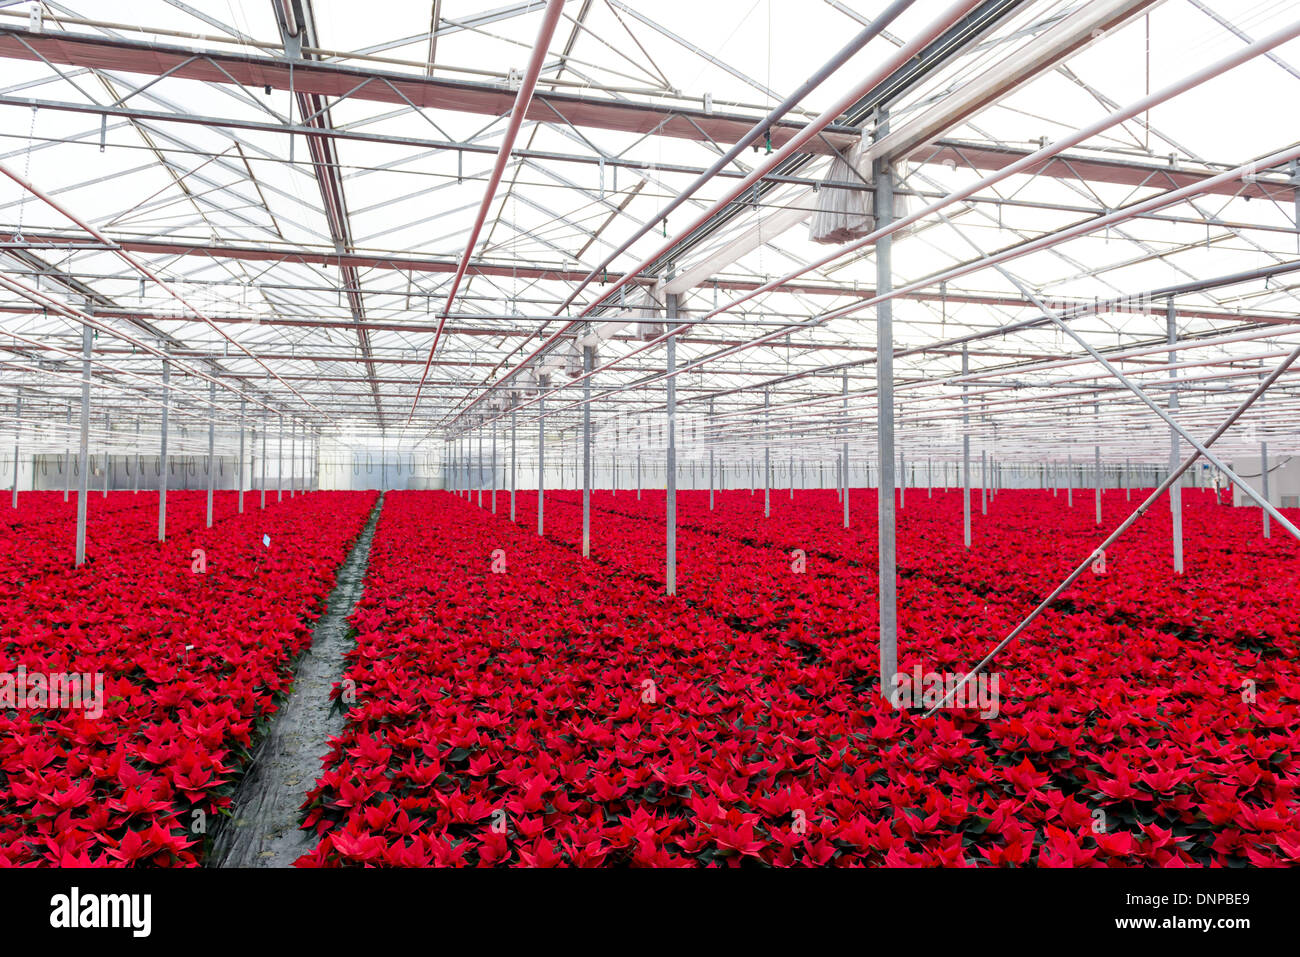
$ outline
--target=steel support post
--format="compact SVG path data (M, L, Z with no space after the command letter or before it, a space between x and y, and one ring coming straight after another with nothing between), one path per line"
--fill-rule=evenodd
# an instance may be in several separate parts
M1099 445L1094 445L1094 470L1095 498L1096 514L1095 523L1100 527L1102 520L1102 470Z
M710 445L709 452L709 509L713 512L715 505L714 482L714 449Z
M771 469L770 462L770 390L764 389L764 438L765 442L764 451L764 516L769 518L771 513L770 502Z
M108 494L110 478L111 450L111 418L106 412L105 421L105 433L106 431L104 458L104 479L102 489L102 497L106 499Z
M585 558L590 556L591 506L591 482L592 478L591 455L591 419L590 410L591 382L594 357L594 349L589 346L583 348L583 383L582 478L582 553Z
M850 525L849 463L849 449L847 429L848 405L848 371L844 370L842 374L842 400L841 405L845 423L840 427L844 438L841 449L842 469L844 476L841 498L843 527L847 529Z
M20 452L20 433L22 422L22 403L23 391L21 385L16 392L16 405L15 418L16 416L14 451L14 467L11 508L18 509L19 464Z
M283 502L284 442L283 416L279 415L278 422L277 485L276 496L277 502Z
M666 473L666 593L671 596L676 594L676 458L675 433L676 394L675 381L675 352L676 336L670 336L666 343L666 424L667 436ZM669 293L666 297L667 327L670 332L676 328L678 312L678 295Z
M1268 501L1270 490L1267 442L1261 442L1261 469L1262 491L1264 498ZM1266 508L1263 512L1263 536L1266 540L1271 537L1271 531L1270 516Z
M168 428L170 404L170 364L168 359L164 358L162 367L163 399L161 419L161 433L159 463L159 499L158 522L158 542L166 541L166 504L169 474L168 459Z
M710 511L714 510L715 501L714 490L714 465L715 459L713 446L710 442L709 451L709 507ZM709 405L709 414L710 420L712 420L714 408L713 398L710 398Z
M982 449L981 452L981 514L987 516L988 475L987 454L987 449Z
M545 434L545 401L544 394L539 394L538 433L539 442L538 455L537 511L537 535L544 536L544 470ZM539 393L541 393L541 389L539 385Z
M246 399L241 396L240 405L239 437L238 466L237 464L238 514L244 514L244 466L245 444L245 421Z
M72 465L71 459L72 411L71 403L68 403L66 411L66 436L64 460L64 472L65 484L63 500L66 504L69 499L71 485Z
M972 539L971 502L971 459L969 425L969 406L968 385L965 380L969 372L968 346L963 342L961 367L963 378L962 394L963 416L963 516L964 544L967 549L971 549Z
M513 523L516 519L516 484L517 442L516 428L517 424L517 409L512 407L511 412L511 455L510 478L510 519Z
M491 454L491 510L493 514L497 513L497 426L494 422L492 429Z
M897 664L897 609L894 429L894 393L892 311L892 299L886 299L876 305L877 325L877 341L878 452L881 475L878 498L879 626L880 693L892 703ZM877 227L883 227L893 219L893 170L887 161L877 160L873 163L874 201ZM885 235L876 242L877 296L892 292L892 236ZM888 119L882 115L876 125L876 137L887 135Z
M261 438L262 442L261 467L260 498L260 509L265 509L266 491L267 431L266 418L264 414L262 421Z
M90 390L92 348L92 328L88 325L83 327L83 351L79 457L80 471L78 487L77 519L75 545L75 566L84 565L86 554L86 528L88 501Z
M290 428L289 478L289 496L291 500L295 497L297 485L296 477L297 463L297 422L291 419Z
M1181 575L1184 571L1184 562L1182 524L1181 478L1175 478L1169 489L1173 562L1175 572ZM1177 321L1174 301L1172 297L1166 303L1166 328L1168 345L1174 346L1177 341ZM1180 443L1177 431L1170 427L1170 471L1177 467L1180 457ZM1171 350L1168 354L1169 376L1172 381L1177 378L1177 350ZM1179 400L1176 388L1171 386L1168 404L1171 415L1179 409Z
M208 473L208 484L206 500L206 527L211 528L213 524L214 485L215 481L214 451L215 443L215 381L211 381L210 385L209 400L209 440L207 461Z

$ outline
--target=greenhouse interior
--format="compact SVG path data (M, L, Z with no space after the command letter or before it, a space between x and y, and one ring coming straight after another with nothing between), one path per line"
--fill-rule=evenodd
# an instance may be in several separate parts
M1282 0L390 0L13 0L0 3L0 589L0 865L43 868L878 867L1272 868L1300 864L1300 120L1300 16ZM93 926L75 891L51 925Z

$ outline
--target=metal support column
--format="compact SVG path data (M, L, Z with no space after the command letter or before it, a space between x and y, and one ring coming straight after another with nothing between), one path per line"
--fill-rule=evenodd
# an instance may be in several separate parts
M296 420L291 420L290 427L289 479L289 496L291 500L295 497L297 485L297 424ZM382 476L382 465L381 467L381 478Z
M110 480L111 454L111 418L106 412L105 421L105 430L106 434L104 456L104 467L103 471L104 479L102 489L102 497L107 498Z
M537 501L536 505L537 517L537 535L544 536L544 462L545 440L545 398L543 393L539 398L539 410L538 425L539 431Z
M517 444L516 428L517 424L517 410L512 407L511 412L511 455L510 478L510 518L512 522L516 520L516 478Z
M842 410L844 417L844 423L841 428L844 439L841 450L843 480L841 497L843 525L846 529L850 527L850 502L848 473L849 475L849 449L847 429L848 405L848 371L844 370L842 374Z
M14 467L11 508L17 509L18 503L19 469L20 447L20 433L22 422L22 403L23 391L21 385L16 392L14 460Z
M594 349L589 346L583 348L583 423L582 442L583 446L582 463L582 555L589 558L590 552L590 539L591 517L590 511L591 489L591 422L590 409L591 383L594 354Z
M714 488L715 454L712 442L710 442L709 449L709 509L713 512L715 503ZM709 417L712 421L714 409L714 403L712 398L710 398L709 405Z
M159 500L158 523L158 542L164 542L166 535L166 503L169 473L168 460L168 427L170 403L170 362L164 357L162 370L163 398L161 421L161 434L159 464Z
M905 494L908 483L908 479L906 467L905 453L900 449L898 453L899 467L899 502L900 508L905 507Z
M267 435L266 418L264 414L262 421L261 437L262 441L261 469L260 498L260 508L265 509L266 493L266 471L267 449Z
M1099 445L1094 445L1094 474L1096 514L1095 524L1100 526L1102 521L1102 471Z
M283 441L284 437L283 416L279 414L278 422L277 485L276 496L277 502L283 502L283 495L284 445Z
M79 455L80 469L78 489L77 519L75 545L75 566L84 565L86 554L86 527L88 503L90 386L92 347L92 329L88 325L83 327L83 352Z
M1175 573L1182 574L1184 567L1182 524L1181 475L1174 480L1169 489L1171 516L1173 560ZM1177 325L1174 299L1167 300L1166 317L1167 341L1172 346L1177 342ZM1170 467L1171 471L1178 467L1180 460L1180 444L1177 432L1171 426L1170 433ZM1169 373L1171 381L1177 378L1177 351L1171 350L1168 354ZM1171 415L1179 409L1178 391L1171 386L1169 397L1169 407Z
M881 473L878 497L879 625L880 693L892 702L897 663L897 607L894 427L894 391L892 313L892 299L886 299L876 305L877 325L877 342L878 452ZM879 229L893 220L893 169L887 161L875 160L873 173L876 224ZM876 242L877 296L892 292L892 236L885 235ZM887 118L882 115L876 125L876 137L886 135L888 127Z
M64 470L65 486L63 499L65 503L69 500L69 496L71 485L72 464L71 459L71 445L72 407L70 402L66 410L66 436L64 462Z
M494 422L492 429L491 458L491 510L493 514L497 514L497 426Z
M1269 471L1267 442L1261 442L1261 463L1262 493L1265 500L1269 500ZM1270 516L1267 510L1263 510L1263 536L1266 540L1271 537L1271 531Z
M987 515L988 481L987 449L981 449L981 515Z
M764 451L764 517L770 517L770 493L771 477L770 454L770 432L769 428L770 416L770 390L764 389L764 438L765 442Z
M971 460L969 426L969 406L968 385L965 379L969 372L968 347L963 342L961 367L963 378L962 392L963 416L963 513L964 543L966 548L970 549L972 542L971 504Z
M206 527L211 528L213 524L214 496L214 491L216 470L214 460L216 411L215 406L215 381L211 381L210 386L208 415L209 419L208 476L208 484L206 502Z
M676 458L675 433L676 391L675 384L675 354L676 336L670 336L666 343L666 430L667 436L666 469L666 593L671 596L676 594ZM669 293L666 298L667 328L669 332L675 330L678 311L678 295Z
M240 405L239 438L239 446L237 470L238 504L238 514L244 514L244 465L245 443L245 421L246 399L241 396Z

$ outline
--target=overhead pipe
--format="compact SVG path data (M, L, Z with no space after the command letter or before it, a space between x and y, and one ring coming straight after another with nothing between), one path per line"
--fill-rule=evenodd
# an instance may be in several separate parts
M525 117L554 32L563 10L564 0L548 0L531 56L513 106L510 119L466 245L453 277L447 300L442 312L407 421L408 426L414 416L422 391L439 344L444 326L453 306L460 283L465 273L511 154L513 145Z
M874 244L881 238L908 227L929 215L1054 157L1113 126L1136 116L1300 36L1300 20L1233 53L1083 127L963 187L868 234L780 277L769 281L692 321L702 322L814 270L823 267L847 254ZM1202 187L1221 181L1217 176L1195 185ZM829 313L828 318L845 313ZM868 300L861 303L864 307L872 302Z
M275 373L263 360L192 305L168 283L125 250L115 244L92 225L78 217L27 180L0 163L0 173L7 177L101 243L135 270L164 290L221 338L254 361L271 377L277 380L315 412L327 418L331 417L309 401Z
M846 63L871 40L883 33L894 20L911 6L914 0L896 0L793 92L773 108L738 141L678 194L672 201L636 231L583 278L555 313L559 315L568 308L594 279L604 273L612 262L690 198L700 188L726 167L750 145L766 134L774 123L786 114ZM614 286L604 292L583 314L598 306L629 281L626 273Z
M511 379L583 318L592 312L603 299L616 292L636 276L751 188L768 172L800 151L801 147L915 56L927 45L978 4L981 0L959 0L922 31L869 72L867 76L791 137L782 147L766 157L746 176L728 189L726 193L696 215L689 225L658 246L653 253L628 270L595 302L584 308L579 317L570 320L533 350L495 383L496 387ZM487 395L484 391L457 415L453 422L474 408ZM755 127L761 134L766 128L764 119ZM689 325L690 321L676 325L677 330ZM656 345L668 337L664 336L654 341Z
M1137 298L1155 300L1214 287L1218 285L1232 285L1265 277L1276 269L1296 269L1296 262L1290 262L1226 275L1219 277L1159 288L1128 299ZM896 355L904 356L961 346L967 343L1010 333L1050 323L1049 319L1039 317L1018 321L979 332L968 334L910 349L900 350ZM678 370L678 375L692 371L703 365L705 361L713 361L749 348L782 338L801 326L794 326L732 347L692 363ZM866 366L876 361L874 357L869 359L852 361L809 370L770 381L769 385L790 380L823 374L856 366ZM1205 341L1195 340L1207 345L1225 341L1235 341L1239 338L1266 338L1288 334L1294 327L1281 326L1276 328L1261 329L1245 333L1235 333ZM595 397L597 401L606 400L621 392L648 386L662 379L662 375L611 389ZM632 357L662 341L665 336L627 354L613 359L594 371L600 372ZM1183 187L1176 195L1169 193L1162 194L1146 202L1160 201L1160 205L1172 204L1184 198L1193 187ZM1235 176L1240 177L1247 167L1240 167L1215 178L1229 180ZM1067 318L1082 314L1085 308L1090 309L1095 308L1094 302L1062 314ZM892 291L891 296L895 297L908 294L912 286ZM1048 359L1048 363L1071 364L1071 359ZM1094 229L1100 224L1094 220L1080 225ZM1163 343L1146 351L1154 352L1163 351L1166 347ZM938 281L932 277L911 285L915 286ZM536 398L522 402L518 408L523 408L536 402ZM1117 213L1131 211L1136 207L1130 207ZM1042 238L1050 241L1056 233ZM1184 344L1189 348L1193 347L1189 341ZM875 303L876 299L872 299L865 304ZM1203 189L1206 183L1196 184ZM580 377L569 385L580 382ZM560 389L551 389L552 394ZM573 406L566 406L562 411Z
M145 341L114 328L72 305L60 301L19 281L0 275L0 287L24 296L35 303L39 303L43 309L55 311L79 322L85 327L114 336L145 352L165 361L169 358L169 354ZM221 383L225 388L266 408L265 404L194 366L182 362L183 367L187 373L205 381ZM14 333L5 333L12 339L26 343L31 347L59 353L65 356L74 356L71 351L56 346L35 341ZM138 379L148 384L143 375L113 367L114 372L124 377ZM107 364L94 359L94 365Z
M1055 156L1109 127L1126 120L1299 36L1300 20L1196 72L1034 152L914 212L907 214L814 262L764 284L718 308L679 324L676 329L681 331L709 319L852 252L911 225L930 214ZM1056 243L1208 191L1252 171L1267 169L1300 155L1285 151L1111 213L1040 238L1033 242L927 278L816 317L817 325L875 305L887 300L908 295L935 284ZM788 327L716 354L713 359L785 337L791 331ZM612 359L596 372L602 371L660 344L677 333L669 331L627 354ZM561 329L497 382L498 386L513 375L565 330ZM457 419L483 399L482 394L457 415ZM644 268L644 264L624 274L632 275Z
M792 332L877 305L886 300L907 296L929 286L968 274L1126 220L1146 211L1176 204L1218 186L1249 175L1255 170L1275 166L1300 158L1300 147L1293 147L1226 171L1205 181L1162 194L1104 216L1097 217L1042 237L1029 243L987 256L865 300L857 304L815 317L811 322L796 324L717 352L681 369L678 374L692 371L707 361L716 361L744 350L783 339ZM983 333L975 334L906 351L902 355L932 350L936 347L1003 334L1019 328L1044 324L1046 319L1039 317ZM614 359L596 371L603 371L665 341L672 333L668 332L638 349ZM826 373L851 364L866 365L875 359L808 370L809 374ZM1085 306L1065 314L1083 314ZM652 383L654 379L636 384L642 387ZM682 325L705 321L691 319ZM579 384L580 378L568 384Z

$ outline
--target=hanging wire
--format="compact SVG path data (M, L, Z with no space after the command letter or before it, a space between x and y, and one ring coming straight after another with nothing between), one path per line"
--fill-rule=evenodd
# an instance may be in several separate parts
M24 163L24 180L30 182L30 165L34 139L34 129L38 107L33 106L32 111ZM22 230L26 205L31 194L28 190L24 189L20 198L18 214L18 221L14 239L18 243L24 243Z

